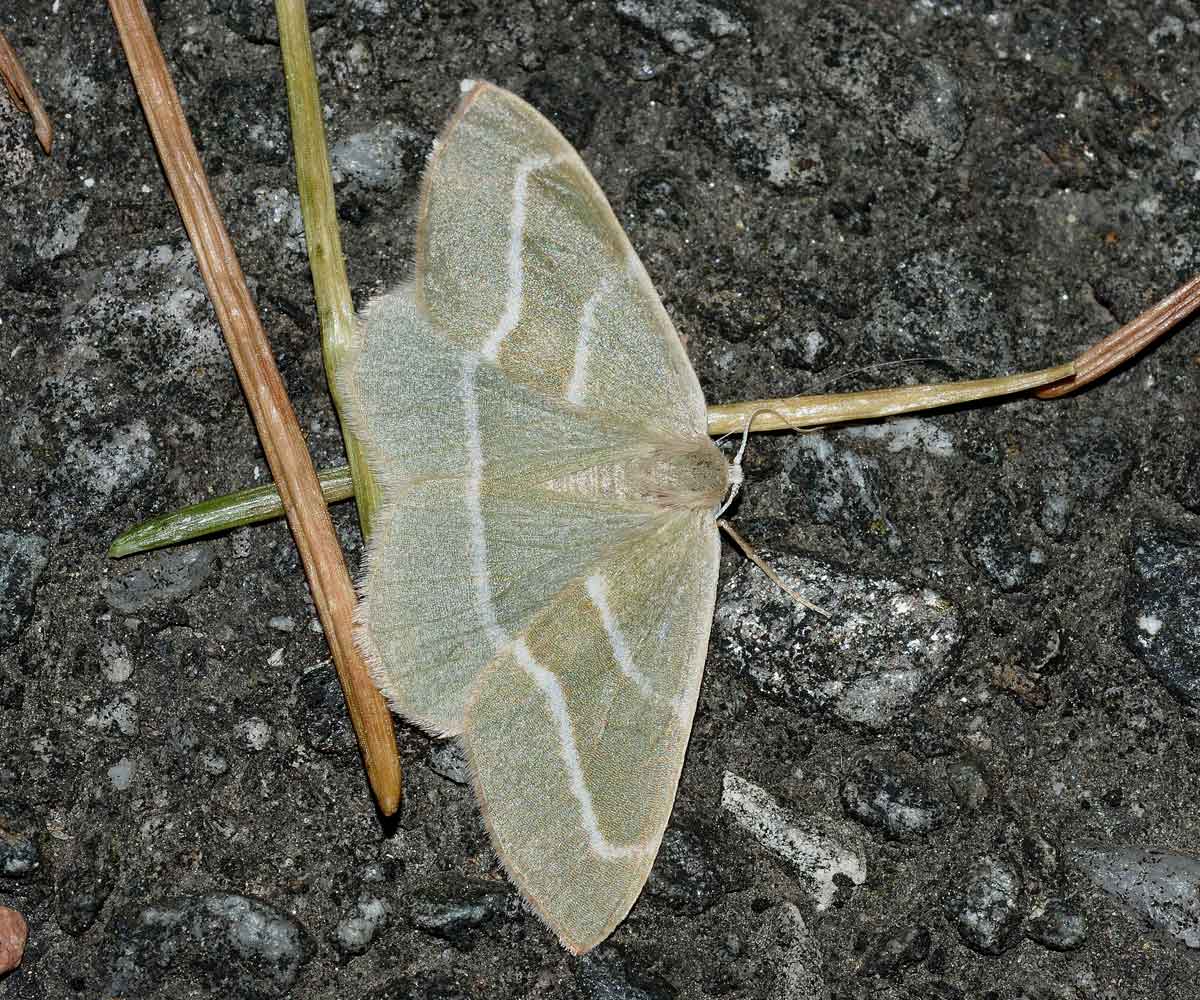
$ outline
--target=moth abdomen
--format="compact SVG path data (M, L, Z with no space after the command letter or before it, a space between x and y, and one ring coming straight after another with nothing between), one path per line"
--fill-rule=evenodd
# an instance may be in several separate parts
M631 508L652 508L672 510L713 509L719 506L730 485L730 468L723 455L709 439L697 437L653 442L637 454L594 464L556 475L543 482L543 488L555 494L576 499L627 506Z

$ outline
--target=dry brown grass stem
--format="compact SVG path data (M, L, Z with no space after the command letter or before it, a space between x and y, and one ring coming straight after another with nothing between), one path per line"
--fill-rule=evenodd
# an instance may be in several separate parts
M297 419L289 401L238 260L204 173L168 70L142 0L108 0L141 102L167 177L222 328L307 575L312 596L332 652L372 788L381 811L389 815L399 807L401 775L391 715L351 638L356 598Z

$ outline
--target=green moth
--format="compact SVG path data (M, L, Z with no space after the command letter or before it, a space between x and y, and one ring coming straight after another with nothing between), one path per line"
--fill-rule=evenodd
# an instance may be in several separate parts
M719 551L716 513L741 470L729 465L706 433L706 401L676 331L602 192L571 145L535 109L504 89L467 81L462 101L432 150L420 197L414 280L369 304L342 388L385 500L368 552L358 640L394 710L431 733L460 738L470 762L477 799L497 850L514 882L570 951L584 953L608 936L629 911L647 879L672 808L697 701L715 601Z

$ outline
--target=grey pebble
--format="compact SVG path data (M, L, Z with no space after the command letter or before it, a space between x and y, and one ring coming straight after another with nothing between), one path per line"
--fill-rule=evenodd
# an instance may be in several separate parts
M199 896L172 898L144 905L131 905L120 910L109 925L111 965L109 991L111 995L136 994L162 990L164 983L188 974L202 980L207 988L235 996L283 996L296 981L302 968L315 955L315 944L305 928L292 917L264 901L237 894L210 894Z
M953 922L964 944L981 954L1000 955L1018 941L1022 918L1023 883L1019 872L1009 861L995 857L983 857L970 868L954 893L948 908L948 915Z
M1130 650L1144 665L1149 674L1164 685L1178 700L1192 707L1200 706L1200 594L1200 538L1163 526L1147 523L1136 528L1132 541L1129 577L1125 592L1125 641Z
M43 260L54 260L75 250L82 235L91 207L90 202L81 195L77 194L60 202L52 201L39 205L39 210L45 213L36 224L35 253Z
M724 772L721 806L737 823L767 849L795 866L819 911L829 908L846 887L867 882L867 863L861 843L849 824L830 822L817 822L783 807L764 788L729 772Z
M884 115L899 139L928 162L942 164L953 160L962 148L968 124L960 83L946 64L938 60L913 59L889 83L894 99L882 105Z
M1168 938L1190 949L1200 950L1200 857L1153 847L1074 844L1069 852L1069 864L1113 897L1119 900L1131 911L1165 933Z
M332 146L330 156L332 168L338 178L352 178L367 188L384 189L401 182L422 168L429 143L428 137L402 122L382 119L369 128L343 137Z
M461 948L471 946L470 933L506 912L510 903L508 884L480 879L446 877L429 884L412 896L409 912L409 918L413 926L431 935L446 939Z
M345 956L363 954L370 946L380 931L385 929L391 919L385 902L381 898L364 895L358 899L351 911L339 920L333 935L335 945L341 954Z
M923 785L897 770L869 758L860 762L843 781L840 791L841 801L847 814L868 826L880 830L890 840L911 840L926 836L943 825L947 812L946 806L928 791Z
M1068 951L1077 949L1086 941L1088 928L1086 916L1075 904L1065 900L1056 898L1047 901L1041 912L1032 916L1027 923L1025 933L1032 940L1054 951Z
M863 974L890 978L899 970L919 964L927 958L931 949L931 935L927 926L915 925L895 929L881 936L870 946L861 967Z
M990 789L985 777L977 765L969 760L948 761L945 768L947 782L959 806L964 810L977 811L990 795Z
M1041 831L1032 831L1022 838L1022 853L1029 867L1041 877L1047 879L1054 877L1059 873L1061 865L1060 850Z
M761 554L791 588L834 614L832 623L798 606L756 567L746 563L724 586L715 619L717 645L724 661L766 696L786 706L805 712L828 712L845 721L879 730L908 715L953 667L963 636L957 611L935 593L891 579L860 576L815 559L763 550Z
M712 53L718 41L728 38L748 39L749 35L748 24L734 9L701 0L616 0L614 7L618 14L657 36L664 46L676 54L700 61Z
M225 774L229 768L228 762L224 755L212 749L205 749L197 756L201 766L209 775L218 776Z
M132 614L159 603L178 600L201 588L216 568L216 559L212 545L198 544L148 555L143 565L117 576L108 582L105 599L110 607L123 614Z
M15 643L32 617L36 586L48 562L49 541L39 535L0 531L0 648Z
M0 878L26 880L36 875L41 865L41 853L38 842L41 825L35 812L24 802L12 797L0 799Z
M237 723L234 727L234 736L237 743L242 749L252 752L259 752L263 750L270 744L272 737L272 731L270 725L264 720L258 717L252 717Z

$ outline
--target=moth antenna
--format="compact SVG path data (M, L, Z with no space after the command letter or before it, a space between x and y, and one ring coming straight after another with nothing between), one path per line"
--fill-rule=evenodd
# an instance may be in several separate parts
M824 390L836 383L854 375L878 371L888 368L927 362L946 364L956 363L969 370L979 371L979 364L964 356L950 355L935 355L904 358L857 367L832 376L817 383L816 389Z
M755 409L748 417L742 432L742 438L739 448L729 469L730 490L727 497L716 513L718 520L730 506L738 494L744 480L742 464L753 422L760 413L771 413L796 433L806 433L816 429L795 425L785 416L772 408L763 406ZM718 443L733 433L731 432L718 439Z
M762 559L747 541L737 532L729 522L720 518L717 523L720 528L724 530L749 559L773 581L778 587L798 604L827 618L832 618L832 613L813 603L797 593L789 587L772 567Z
M806 599L787 586L779 575L762 559L748 542L721 516L736 498L744 479L742 463L754 419L761 413L771 413L797 433L804 433L814 429L796 425L771 407L759 407L750 414L742 431L742 440L729 470L730 490L725 502L717 512L717 525L725 531L749 559L771 579L775 584L798 604L831 619L831 613Z

